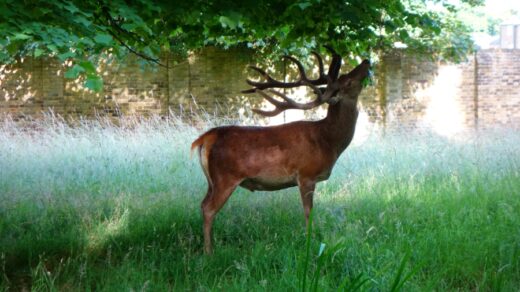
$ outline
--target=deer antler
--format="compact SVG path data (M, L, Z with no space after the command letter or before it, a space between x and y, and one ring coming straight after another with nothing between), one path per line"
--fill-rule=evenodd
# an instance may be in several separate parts
M283 99L283 102L275 99L264 91L262 90L256 90L259 94L263 96L266 100L275 106L275 110L268 111L257 109L252 109L255 113L270 117L275 116L287 109L299 109L304 110L311 109L320 105L324 103L322 100L321 90L313 85L310 86L315 87L316 94L319 96L314 100L307 103L299 103L290 98L286 95L278 91L272 90L267 91Z
M329 70L327 75L331 82L333 82L337 80L339 75L339 72L341 67L342 59L340 55L336 53L334 49L332 47L328 46L323 46L331 53L332 57L331 63L329 66Z
M304 110L316 107L326 102L322 94L326 90L317 86L327 84L327 88L337 81L342 59L331 47L326 46L325 48L332 53L332 60L329 66L328 74L324 74L323 58L316 52L312 52L318 63L319 76L315 79L309 79L306 74L304 67L297 59L291 56L282 57L291 61L297 66L299 73L299 80L291 82L285 82L279 81L271 77L267 72L260 68L255 66L248 66L262 75L266 81L264 82L259 82L246 79L246 82L254 88L242 91L244 93L252 93L257 92L263 96L266 100L275 106L274 110L269 111L253 109L255 113L270 117L274 116L288 109L300 109ZM317 96L313 101L306 103L299 103L290 98L286 95L276 90L268 90L268 92L276 96L280 97L283 101L278 100L266 93L264 90L272 88L296 88L294 87L309 86ZM328 98L332 97L329 93Z

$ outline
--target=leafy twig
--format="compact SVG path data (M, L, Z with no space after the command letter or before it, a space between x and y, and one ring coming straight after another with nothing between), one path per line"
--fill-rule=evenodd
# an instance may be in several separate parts
M169 68L168 64L161 63L159 59L151 57L144 53L140 52L133 48L122 40L113 30L108 30L111 36L116 40L124 47L134 54L141 58L154 63L162 67ZM128 31L120 26L116 20L110 15L109 9L105 6L103 6L102 11L106 18L109 24L113 29L131 36L135 36L132 32ZM137 40L140 38L133 37Z

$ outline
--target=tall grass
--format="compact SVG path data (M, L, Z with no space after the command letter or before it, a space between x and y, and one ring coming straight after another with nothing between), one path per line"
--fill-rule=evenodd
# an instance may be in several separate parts
M189 158L189 144L202 130L176 119L125 120L117 126L105 121L77 121L73 127L52 115L47 119L23 126L6 119L0 125L0 289L69 290L224 290L228 291L271 290L320 290L515 290L520 286L520 136L518 132L497 129L463 135L451 140L427 132L374 134L364 142L351 146L339 160L329 181L319 184L315 201L313 233L307 238L299 196L294 188L282 191L250 193L239 188L215 220L215 255L203 256L201 224L199 205L207 187L197 160Z

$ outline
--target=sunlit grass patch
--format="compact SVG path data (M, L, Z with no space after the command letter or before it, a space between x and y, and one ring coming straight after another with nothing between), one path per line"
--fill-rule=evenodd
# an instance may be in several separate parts
M24 127L7 120L0 125L0 246L1 288L128 290L290 290L301 289L303 270L307 276L307 286L332 291L340 287L356 287L362 290L388 290L401 286L406 290L438 290L514 289L520 285L520 138L517 132L497 129L461 135L451 140L426 132L373 134L363 143L350 147L339 160L330 179L318 185L314 214L314 231L309 244L309 262L305 266L306 240L304 219L298 191L294 188L272 193L237 190L216 219L214 228L216 254L209 258L202 254L200 202L206 191L206 182L196 158L189 159L189 145L203 131L174 118L167 120L156 118L122 121L118 126L105 121L78 121L72 127L55 116Z

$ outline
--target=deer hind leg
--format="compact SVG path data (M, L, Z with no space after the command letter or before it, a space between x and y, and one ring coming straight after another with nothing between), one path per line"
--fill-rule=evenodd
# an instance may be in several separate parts
M207 254L211 253L211 227L214 215L210 216L210 214L207 210L207 206L210 204L212 196L213 190L211 183L210 183L208 179L208 189L206 195L201 203L201 209L203 220L204 247Z
M315 187L315 181L310 179L298 179L298 184L302 201L306 221L306 225L308 226L310 213L313 207L313 198Z
M213 185L208 186L208 192L201 204L201 209L204 222L203 223L204 247L205 253L210 254L212 253L212 240L211 238L213 221L215 216L218 212L223 206L226 202L232 193L238 185L240 181L235 179L226 179L213 180Z

